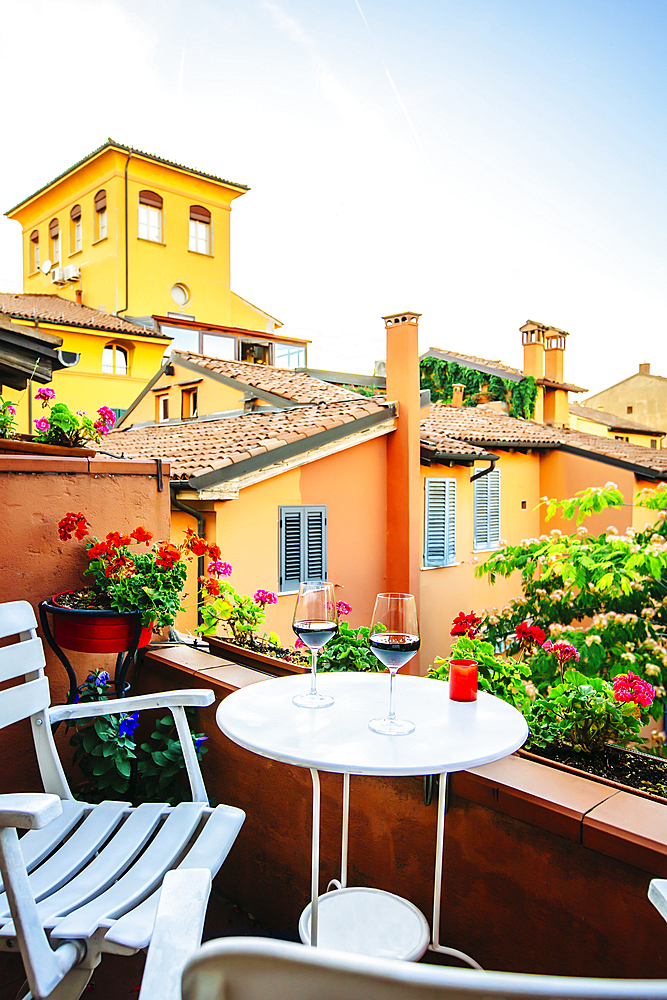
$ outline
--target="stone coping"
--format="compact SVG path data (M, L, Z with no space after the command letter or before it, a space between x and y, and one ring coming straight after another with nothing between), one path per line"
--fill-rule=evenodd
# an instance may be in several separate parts
M2 453L0 457L0 473L55 473L121 475L156 475L156 460L116 459L101 455L89 458L81 457ZM162 474L166 483L168 484L170 472L169 462L162 461Z
M452 774L450 780L453 794L572 841L584 847L648 872L654 877L667 878L667 813L665 805L624 791L618 791L607 785L512 755L499 761ZM148 647L144 657L159 666L173 687L211 687L220 699L239 688L268 679L270 675L186 645Z

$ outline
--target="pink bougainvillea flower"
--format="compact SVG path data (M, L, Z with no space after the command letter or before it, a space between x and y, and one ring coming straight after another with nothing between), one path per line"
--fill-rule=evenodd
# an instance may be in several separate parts
M481 618L477 617L472 610L468 616L462 610L453 621L450 635L455 636L461 636L466 635L473 639L481 623Z
M655 689L647 682L631 671L626 675L619 675L613 679L613 686L615 699L619 702L628 702L633 701L638 705L643 708L649 707L653 702L655 695Z
M277 603L277 594L263 590L258 590L252 599L258 604L265 606L268 604L273 604Z
M54 390L50 388L46 387L41 387L36 394L34 398L41 401L46 402L55 398L56 394Z
M49 430L50 424L48 420L44 416L34 421L36 429L40 432L45 432Z
M350 613L352 609L350 605L343 601L339 601L336 606L338 615L346 616Z

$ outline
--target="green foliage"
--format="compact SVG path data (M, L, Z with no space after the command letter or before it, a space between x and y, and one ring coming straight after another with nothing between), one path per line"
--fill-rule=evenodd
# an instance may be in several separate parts
M151 743L145 742L139 748L143 752L138 764L138 770L143 801L163 801L175 805L189 798L184 758L181 744L177 736L173 717L169 714L156 722L155 729L151 735ZM202 744L207 737L203 734L192 734L199 761L207 750Z
M15 404L4 400L0 395L0 439L4 439L11 438L15 433L16 422L14 418L15 416Z
M91 561L86 573L92 576L96 590L107 594L112 608L120 612L142 611L142 624L147 627L152 621L157 629L173 624L179 611L184 610L181 603L181 594L187 577L187 565L183 557L168 567L156 565L156 551L142 552L135 547L121 546L116 550L120 556L133 562L133 571L126 575L119 572L116 579L108 579L105 574L107 562L101 559Z
M427 676L432 679L447 680L449 676L449 663L451 659L472 659L478 662L478 687L482 690L501 698L523 712L527 712L530 706L530 699L526 691L525 680L530 677L531 670L525 663L497 654L490 642L480 639L461 635L453 644L450 656L446 658L435 657L435 666L431 667Z
M318 671L348 671L352 672L373 671L379 672L384 669L370 648L369 642L370 628L362 626L356 629L352 629L347 622L342 622L337 633L318 654L317 667Z
M658 512L657 523L640 531L630 528L621 536L613 527L595 537L583 527L568 535L555 528L547 535L522 541L492 554L476 571L477 576L487 575L489 582L519 572L523 594L500 609L486 610L484 618L485 635L494 646L507 642L512 653L512 636L517 625L528 620L541 625L553 640L562 639L574 645L580 653L579 669L584 676L609 679L630 669L657 689L651 713L657 719L662 714L667 682L667 487L661 486L654 490L643 491L636 496L635 505ZM622 504L622 496L613 482L603 487L583 491L567 502L547 501L549 513L578 519ZM532 661L533 679L539 690L544 691L556 681L556 659L539 651Z
M546 697L535 698L527 717L530 731L529 746L542 747L552 743L568 746L578 753L589 753L602 750L606 742L626 743L637 741L639 736L640 722L637 706L632 702L618 703L615 698L612 684L600 677L588 677L576 670L570 669L565 671L563 681L550 689Z
M201 635L214 635L219 624L225 625L231 632L235 640L241 644L253 635L265 620L266 615L265 606L247 595L239 595L231 584L221 580L220 585L220 596L201 606L202 624L194 630Z
M518 383L436 358L424 358L420 364L420 383L422 389L431 389L431 399L449 404L452 400L454 383L465 385L463 406L477 406L483 385L488 385L487 394L489 399L507 402L510 416L529 419L534 416L537 393L537 384L533 376L527 376Z

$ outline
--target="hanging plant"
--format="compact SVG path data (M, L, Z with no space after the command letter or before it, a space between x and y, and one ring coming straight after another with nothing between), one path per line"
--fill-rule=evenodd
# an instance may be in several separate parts
M453 384L464 384L463 406L478 406L483 387L488 386L483 396L491 401L502 401L508 404L509 415L517 418L530 419L534 416L537 393L537 382L532 376L527 376L518 382L485 373L437 358L427 357L420 362L420 384L422 389L430 389L432 400L451 404L453 396Z

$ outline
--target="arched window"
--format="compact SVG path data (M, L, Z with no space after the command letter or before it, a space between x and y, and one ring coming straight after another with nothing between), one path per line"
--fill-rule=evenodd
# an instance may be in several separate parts
M202 206L190 206L189 229L189 250L197 253L210 254L211 250L211 242L210 238L211 228L211 212Z
M96 193L94 201L96 217L96 227L95 240L101 240L107 238L107 200L106 191L103 189Z
M71 209L70 216L70 254L81 251L82 247L82 213L81 206L78 204Z
M57 218L53 218L49 224L49 230L51 257L52 265L60 265L61 256L60 253L60 237L59 222Z
M127 349L116 344L110 343L103 348L102 361L102 372L120 375L129 375L128 353Z
M39 231L35 230L31 233L30 240L30 268L31 272L37 272L40 267L40 254Z
M138 234L139 238L162 243L162 219L163 199L157 194L150 191L144 190L139 193L138 226Z

